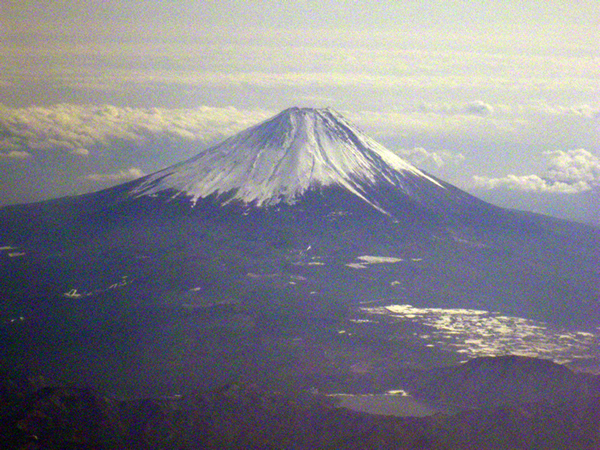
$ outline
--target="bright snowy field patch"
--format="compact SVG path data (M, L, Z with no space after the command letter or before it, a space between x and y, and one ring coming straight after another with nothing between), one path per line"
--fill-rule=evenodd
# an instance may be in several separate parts
M509 354L550 359L558 363L569 363L577 360L598 358L599 335L580 331L573 331L551 326L543 322L517 317L504 316L498 313L479 310L461 309L419 308L408 305L390 305L384 307L362 308L363 312L391 316L400 321L410 321L421 326L420 331L413 334L430 346L449 350L463 354L469 358L484 356L496 356Z

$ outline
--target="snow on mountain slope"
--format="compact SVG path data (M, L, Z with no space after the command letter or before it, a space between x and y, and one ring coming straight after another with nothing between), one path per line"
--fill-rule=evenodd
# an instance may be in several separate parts
M166 191L175 196L184 195L190 197L194 204L201 198L228 193L233 194L231 200L237 200L258 206L271 206L282 202L293 204L310 189L337 185L349 191L377 209L383 210L366 192L370 187L383 183L408 195L414 192L415 181L426 184L426 191L433 189L444 191L446 187L408 163L357 129L333 109L291 108L262 123L244 131L186 161L153 174L143 179L130 193L135 196L151 195Z

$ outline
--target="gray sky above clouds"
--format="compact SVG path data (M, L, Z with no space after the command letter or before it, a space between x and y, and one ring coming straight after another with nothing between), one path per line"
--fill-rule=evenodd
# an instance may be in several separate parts
M333 106L368 133L415 164L471 192L502 204L585 220L597 219L600 176L600 10L596 0L496 1L242 1L4 1L0 7L0 205L73 194L98 189L148 173L191 156L212 143L291 106Z

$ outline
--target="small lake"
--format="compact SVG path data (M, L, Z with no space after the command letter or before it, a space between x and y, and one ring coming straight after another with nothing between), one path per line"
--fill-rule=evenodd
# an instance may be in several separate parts
M332 394L331 397L338 399L337 407L349 409L354 411L380 415L388 415L400 417L423 417L433 415L437 411L420 402L403 391L392 391L384 394L352 395L353 394Z

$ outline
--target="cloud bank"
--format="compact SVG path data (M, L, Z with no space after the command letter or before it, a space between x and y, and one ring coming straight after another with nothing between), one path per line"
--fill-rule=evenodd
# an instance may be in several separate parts
M543 177L535 174L519 175L510 174L504 177L494 178L474 176L474 187L490 190L497 189L502 189L539 192L573 194L585 192L600 187L600 158L589 151L582 149L575 150L544 152L544 155L548 157L548 167Z
M420 167L423 166L432 166L438 169L450 164L460 164L465 160L465 156L461 153L456 153L444 150L436 151L429 151L421 147L417 147L409 150L403 149L396 151L399 155L413 164Z
M9 108L0 104L0 159L20 159L35 158L43 154L67 153L75 156L86 157L103 148L110 148L116 144L140 147L158 142L175 144L192 143L201 146L234 133L267 117L267 113L260 110L241 110L230 107L222 108L202 107L195 109L140 108L118 107L108 105L96 106L68 104L60 104L46 107Z
M90 181L107 182L122 182L131 180L139 178L146 175L141 169L134 167L114 173L104 174L90 174L85 177L85 179Z
M0 152L0 161L17 160L25 160L30 158L31 154L25 151L13 150L5 152ZM1 145L0 143L0 148L2 148Z

